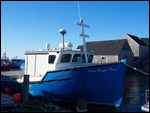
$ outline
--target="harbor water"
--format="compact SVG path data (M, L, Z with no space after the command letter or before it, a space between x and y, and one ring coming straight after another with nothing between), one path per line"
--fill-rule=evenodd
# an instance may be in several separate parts
M94 105L87 105L88 112L142 112L141 110L141 106L145 104L145 90L148 89L149 89L149 75L146 75L137 71L133 71L135 72L126 72L125 79L124 90L123 95L123 99L122 103L120 107L116 108L110 106ZM61 103L57 103L58 105L67 109L70 109L72 111L76 111L76 104ZM23 62L20 70L24 70L24 68L25 66ZM18 69L13 69L16 70Z

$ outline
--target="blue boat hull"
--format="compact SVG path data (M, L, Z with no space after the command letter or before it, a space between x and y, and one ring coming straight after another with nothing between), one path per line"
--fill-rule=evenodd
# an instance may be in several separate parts
M12 62L11 65L12 68L20 68L22 63L22 61L18 61L16 62Z
M85 99L88 103L101 104L112 105L116 107L120 106L122 99L124 86L125 68L126 66L122 63L111 63L113 64L89 66L85 67L80 67L63 70L60 70L51 72L47 72L45 76L41 82L38 82L30 83L29 88L29 92L33 97L40 98L44 98L54 100L59 100L73 102L77 102L77 99L80 98Z
M42 81L38 82L30 82L29 85L29 93L32 97L46 99L61 101L73 102L77 102L78 98L84 99L89 103L98 104L111 105L117 107L121 105L123 93L124 86L125 68L126 68L125 64L121 62L122 63L114 63L105 65L105 64L98 65L92 66L69 68L64 70L60 70L48 72L45 75ZM9 87L13 90L12 94L17 93L17 92L22 93L22 85L17 82L13 81L3 80L1 78L1 90L3 90L7 87Z

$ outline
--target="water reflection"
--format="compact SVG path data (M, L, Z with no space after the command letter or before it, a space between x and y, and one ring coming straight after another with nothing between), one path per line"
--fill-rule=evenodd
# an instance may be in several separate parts
M131 73L126 73L125 81L124 92L124 96L122 104L120 108L121 108L121 111L130 112L134 111L135 112L141 112L141 107L145 102L145 90L149 88L148 85L149 87L149 76L139 73L133 72L135 73L133 73L129 72Z
M139 73L135 72L129 73L130 72L126 73L125 80L124 90L123 97L123 101L120 107L117 108L108 106L96 105L90 105L86 106L88 107L88 112L141 112L141 106L144 105L145 101L145 90L148 89L149 89L149 77L150 76ZM63 104L63 107L70 109L74 111L76 111L75 107L77 106L74 103L73 105L69 104Z

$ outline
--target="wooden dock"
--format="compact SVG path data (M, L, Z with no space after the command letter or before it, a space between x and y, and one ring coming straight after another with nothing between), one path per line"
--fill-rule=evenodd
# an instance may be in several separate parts
M10 77L13 78L18 78L23 76L24 74L24 70L19 70L15 71L1 71L1 75L5 75Z
M65 109L53 104L50 100L37 100L39 99L32 100L28 100L28 99L29 98L25 98L26 99L25 101L23 97L23 99L22 101L18 103L14 102L12 96L5 93L1 92L1 111L4 112L23 112L21 111L28 112L50 112L48 111L53 112L71 112L71 110ZM19 70L21 71L5 71L1 72L1 81L2 79L9 80L10 80L22 77L22 76L26 76L24 74L24 70ZM22 95L23 96L24 98L24 95Z

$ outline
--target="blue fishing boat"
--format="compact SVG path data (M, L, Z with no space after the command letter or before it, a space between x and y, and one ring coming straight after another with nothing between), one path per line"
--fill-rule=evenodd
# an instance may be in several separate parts
M64 43L64 36L67 31L64 29L60 29L60 33L62 34L62 43L60 44L58 49L51 49L50 44L46 44L45 49L26 51L25 54L25 75L29 75L29 94L36 98L45 99L49 99L53 100L58 101L77 102L77 98L81 98L92 104L98 104L111 105L117 107L121 105L123 94L124 84L125 72L126 64L125 66L126 60L124 59L117 62L100 64L98 63L92 63L93 59L94 53L93 51L86 51L85 37L88 37L88 35L84 34L84 27L89 27L88 25L84 24L82 19L77 25L81 26L82 30L81 36L83 37L83 41L84 51L78 50L73 50L72 48L73 46L71 42ZM23 77L16 80L16 82L21 84L24 78ZM12 87L14 86L9 86Z
M21 59L16 56L17 57L12 58L10 62L11 63L11 67L14 68L20 68L23 61L21 60L23 59Z

